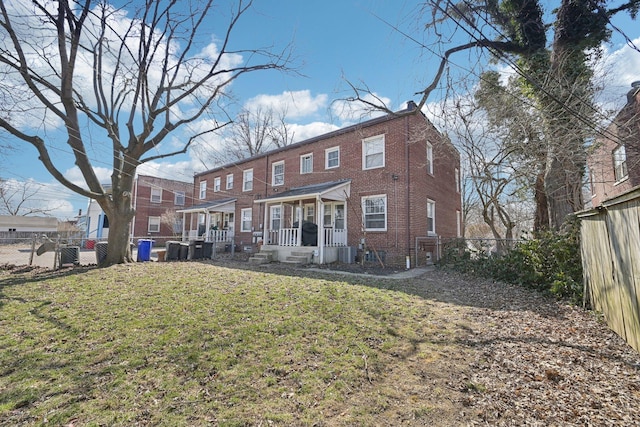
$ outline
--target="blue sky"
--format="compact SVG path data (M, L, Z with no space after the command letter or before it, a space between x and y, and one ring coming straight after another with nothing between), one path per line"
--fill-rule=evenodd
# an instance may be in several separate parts
M288 0L256 0L252 11L243 20L233 42L243 46L268 45L281 46L292 42L301 75L271 72L257 73L241 78L234 83L232 89L240 104L248 108L260 105L287 109L287 122L295 131L296 139L300 140L352 123L355 115L346 115L340 104L331 102L353 95L345 79L358 84L363 82L394 109L401 108L404 102L418 97L413 94L430 81L440 59L424 51L382 21L378 17L421 39L423 34L414 20L415 2L398 0L327 0L320 2ZM41 188L35 198L39 203L57 207L55 214L61 218L72 218L80 208L86 210L87 200L56 183L36 158L36 150L21 141L13 145L19 147L0 159L0 178L11 180L18 186L31 179ZM606 48L612 70L607 72L606 89L601 98L610 106L620 107L631 82L640 79L640 53L624 46L624 41L616 34L613 44ZM194 172L212 165L202 161L193 153L141 167L139 173L191 181ZM640 26L626 18L615 22L640 46ZM465 76L471 67L468 54L463 53L453 58L453 71ZM107 161L99 165L99 175L106 182L110 179ZM80 177L70 160L65 175L72 177ZM207 145L215 148L219 142L213 136ZM60 158L63 163L65 152L60 152Z

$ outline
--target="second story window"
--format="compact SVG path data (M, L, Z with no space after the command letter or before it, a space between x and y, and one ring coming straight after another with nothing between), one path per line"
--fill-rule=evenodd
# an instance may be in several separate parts
M340 166L340 151L339 147L332 147L334 148L329 148L325 150L325 168L327 169L336 168Z
M176 191L175 193L174 205L184 206L186 197L185 192L181 191Z
M433 174L434 169L433 168L433 147L431 143L427 142L426 151L427 163L426 168L427 166L427 171L429 174Z
M233 189L234 178L233 174L228 174L226 177L226 189L228 190Z
M617 183L622 180L628 176L627 162L625 146L621 145L613 151L613 156L615 179Z
M207 185L206 181L201 181L199 185L199 199L204 200L206 197L206 193Z
M253 187L253 169L250 169L243 171L243 191L252 191Z
M459 170L460 169L456 168L454 170L455 180L455 184L456 190L459 194L461 190L460 185L460 179Z
M221 178L219 177L215 177L214 180L214 192L219 192L221 189Z
M280 161L278 162L274 162L272 165L272 184L273 186L277 186L284 185L284 161Z
M312 173L313 171L313 155L312 153L308 153L300 156L300 172L301 174L305 174Z
M362 166L363 170L384 167L385 165L385 139L384 135L380 135L362 140L362 152L363 164Z
M162 189L160 188L156 188L152 187L151 190L151 196L150 201L153 203L161 203L162 201Z

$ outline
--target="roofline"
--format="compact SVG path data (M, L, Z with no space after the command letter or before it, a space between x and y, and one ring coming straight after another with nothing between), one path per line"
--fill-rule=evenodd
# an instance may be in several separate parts
M341 187L345 187L351 184L351 179L350 179L339 182L337 182L332 186L322 191L318 191L301 194L297 195L287 196L282 196L274 195L254 200L254 203L264 203L283 202L296 201L308 198L316 197L322 197L322 195L329 192Z
M406 108L400 111L394 112L359 123L342 128L282 147L281 147L237 161L228 163L224 165L194 174L194 178L224 169L228 169L248 162L288 150L294 148L299 147L344 134L363 127L371 126L391 120L418 113L430 124L435 127L421 110L418 110L416 105L413 101L409 101Z

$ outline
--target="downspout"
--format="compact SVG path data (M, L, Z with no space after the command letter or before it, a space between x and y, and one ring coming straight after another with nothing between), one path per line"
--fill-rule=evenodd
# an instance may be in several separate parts
M133 205L134 215L131 221L131 224L130 235L132 239L135 235L135 226L137 213L136 208L137 210L138 185L138 179L137 177L134 181L134 190Z
M409 116L405 116L405 160L406 164L405 168L406 174L406 196L405 194L406 202L406 233L407 255L410 255L411 250L411 246L410 229L411 231L410 221L411 217L410 216L410 196L411 176L409 166L410 166L409 155Z
M319 264L324 264L324 226L323 222L324 216L324 211L325 207L319 194L316 198L317 203L319 208L317 213L318 217L317 224L318 224L317 241L319 248Z

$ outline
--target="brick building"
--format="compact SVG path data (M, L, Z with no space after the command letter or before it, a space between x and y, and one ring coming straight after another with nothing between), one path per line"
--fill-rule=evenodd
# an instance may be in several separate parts
M457 237L461 235L460 156L452 144L410 102L405 110L370 120L198 174L194 178L194 206L181 210L185 216L184 239L205 239L211 241L233 241L245 250L272 250L274 259L283 260L294 252L306 251L313 263L327 263L342 259L345 251L363 256L383 256L387 262L398 263L415 254L417 238Z
M135 180L132 197L132 203L136 213L131 223L131 234L132 239L141 238L152 238L156 244L161 244L168 240L174 240L176 235L180 235L182 228L182 216L178 215L174 216L177 222L172 226L162 221L161 217L168 212L173 212L192 203L193 191L193 183L185 182L143 175L138 175ZM107 239L109 230L109 221L105 214L95 200L89 200L86 218L86 235L88 240L93 242Z
M604 201L626 192L640 184L640 81L632 82L632 88L627 95L627 102L604 132L602 137L597 139L592 153L589 154L588 161L591 196L591 206L596 207L601 205Z

